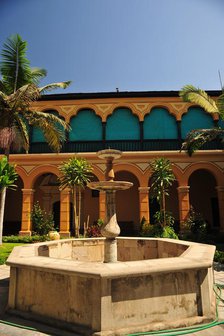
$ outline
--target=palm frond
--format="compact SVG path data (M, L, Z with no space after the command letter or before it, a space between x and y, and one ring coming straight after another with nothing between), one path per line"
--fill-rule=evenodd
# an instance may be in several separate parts
M1 89L0 92L0 103L4 103L6 106L6 104L8 97Z
M46 77L47 73L47 71L46 70L41 68L35 67L30 69L31 73L32 82L37 85L38 85L40 80L45 77Z
M34 126L41 129L46 140L53 151L59 152L63 143L65 139L65 129L68 129L69 125L58 117L50 113L35 111L29 111L29 116L27 112L25 115L30 125ZM60 128L63 127L63 129Z
M208 96L206 92L202 90L191 85L185 85L181 90L179 94L183 101L188 102L194 103L202 107L206 111L210 113L219 113L219 109L216 103L212 98Z
M57 126L59 129L61 125L64 130L70 130L70 128L69 124L57 116L51 113L42 112L33 110L31 109L25 113L25 118L26 116L28 120L31 125L33 126L40 127L36 124L42 119L44 124L44 122L48 123L52 123L53 125L57 125Z
M6 88L4 83L1 79L0 82L0 91L5 92L6 92Z
M42 95L42 93L51 91L55 89L60 88L64 89L68 87L71 83L71 81L66 81L64 82L52 83L44 86L44 87L39 88L39 91Z
M63 141L64 143L65 137L65 133L61 130L50 123L45 123L47 124L40 123L40 127L48 144L52 150L58 153L60 151Z
M189 132L186 138L184 143L182 145L181 151L184 150L188 153L189 156L193 156L192 155L195 151L199 149L205 144L213 140L223 138L224 134L224 130L220 128L214 128L212 129L201 129L193 130Z
M222 93L218 98L217 103L219 110L219 114L222 120L224 120L224 93Z
M2 52L1 51L2 60L0 64L0 72L2 76L2 80L4 84L7 89L7 93L9 94L16 91L20 87L27 83L28 79L30 76L30 64L28 59L26 58L27 42L22 40L20 36L17 34L8 38L4 44Z
M38 99L39 97L39 91L37 86L33 84L28 84L21 87L14 93L9 96L8 97L8 102L13 110L21 110L24 112L30 107L30 103Z
M27 124L25 120L20 116L16 116L15 121L16 140L12 145L14 150L18 151L18 150L22 148L28 153L29 147L29 129Z

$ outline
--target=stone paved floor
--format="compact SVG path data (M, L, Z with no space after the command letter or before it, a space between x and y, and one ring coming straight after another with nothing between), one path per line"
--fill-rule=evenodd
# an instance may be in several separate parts
M9 267L5 265L1 265L0 268L0 336L44 336L49 335L54 336L79 336L72 332L62 331L62 330L47 326L43 324L31 321L28 321L20 318L7 315L4 314L4 309L6 305L7 301L8 292L9 276ZM191 336L224 336L224 324L214 327L198 332L190 333ZM214 264L215 271L215 282L224 285L224 265ZM219 319L224 321L224 304L220 302L219 307ZM30 330L22 328L15 326L4 324L8 322L12 323L30 328ZM224 300L224 290L222 290L222 297ZM163 333L163 336L167 335Z

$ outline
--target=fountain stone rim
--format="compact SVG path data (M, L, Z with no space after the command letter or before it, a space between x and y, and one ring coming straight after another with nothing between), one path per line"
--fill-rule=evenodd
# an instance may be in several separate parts
M117 159L121 157L122 153L120 150L112 149L103 149L105 150L101 150L97 152L97 156L102 159Z
M91 182L86 185L91 189L105 191L111 191L111 192L119 190L124 190L128 189L133 186L133 184L132 182L124 181L99 181L95 182Z

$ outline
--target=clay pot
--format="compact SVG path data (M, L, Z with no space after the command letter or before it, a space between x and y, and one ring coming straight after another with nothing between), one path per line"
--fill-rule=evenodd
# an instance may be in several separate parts
M56 231L49 231L48 235L51 241L52 240L59 240L60 238L60 234Z

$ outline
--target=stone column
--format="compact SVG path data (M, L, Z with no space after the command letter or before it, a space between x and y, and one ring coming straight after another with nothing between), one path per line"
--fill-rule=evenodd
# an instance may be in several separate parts
M178 189L179 210L180 226L180 231L182 231L184 230L183 223L187 218L189 213L190 207L189 196L189 192L190 186L180 186L176 189Z
M146 221L150 222L149 202L149 191L150 187L140 187L138 188L139 192L139 201L140 217L140 221L141 221L143 217L147 220Z
M223 232L224 232L224 209L223 211L224 207L224 186L217 186L216 188L218 196L219 213L220 223L220 231Z
M33 201L34 191L33 189L22 189L23 194L22 211L22 217L21 230L19 233L19 235L26 235L31 236L32 227L31 214L32 209L33 205Z
M105 191L100 191L99 196L99 218L104 220L105 216L105 201L106 197L105 195Z
M114 190L110 190L106 191L106 204L107 204L106 208L105 219L104 223L101 228L101 233L103 237L107 237L104 243L104 262L106 263L113 262L117 262L117 243L116 238L120 233L120 228L117 222L116 213L116 206L115 195L116 191Z
M68 238L70 237L70 191L69 189L65 189L60 191L60 232L59 232L61 237Z

